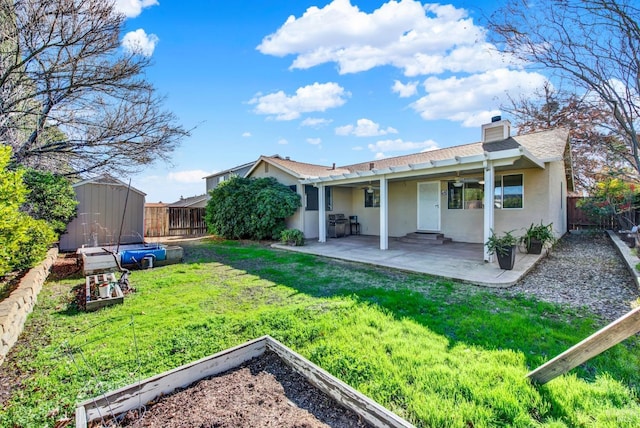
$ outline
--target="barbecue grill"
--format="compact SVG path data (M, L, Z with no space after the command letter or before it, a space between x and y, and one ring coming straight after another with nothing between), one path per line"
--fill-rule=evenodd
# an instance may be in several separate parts
M329 237L335 238L344 237L346 234L346 228L349 221L344 214L330 214L328 217L328 224L327 233Z

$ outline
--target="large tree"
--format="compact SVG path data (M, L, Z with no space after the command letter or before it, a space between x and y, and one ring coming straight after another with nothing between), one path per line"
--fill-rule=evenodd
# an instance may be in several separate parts
M640 8L636 0L531 0L512 0L491 17L490 28L499 48L531 66L541 66L546 70L554 72L557 78L571 82L589 98L600 101L612 119L605 123L613 144L617 145L616 150L636 171L640 171L640 140L637 133L640 115Z
M515 99L510 97L510 104L502 108L513 117L519 134L524 134L541 130L562 127L570 130L571 140L571 149L576 190L590 190L596 183L613 175L636 179L637 175L624 158L626 150L618 144L618 140L609 134L607 128L611 127L612 117L602 102L595 102L570 92L556 89L548 82L534 94Z
M119 38L126 18L114 10L114 1L96 0L0 0L0 139L13 147L12 163L47 170L63 170L68 173L80 174L88 172L96 173L107 170L113 173L131 173L158 159L168 160L181 138L189 134L177 122L175 116L162 108L163 99L157 95L155 88L144 79L144 71L151 61L141 53L122 50Z

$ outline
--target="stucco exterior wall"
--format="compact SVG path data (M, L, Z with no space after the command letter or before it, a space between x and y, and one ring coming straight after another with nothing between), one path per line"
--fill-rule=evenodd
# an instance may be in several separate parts
M441 222L442 226L441 231L445 236L450 238L455 241L473 243L483 243L483 231L484 209L448 209L448 199L447 194L441 195ZM441 183L443 191L449 188L446 181Z
M566 232L566 183L563 161L546 163L546 169L535 168L503 171L496 172L496 176L502 175L523 174L523 208L511 209L495 209L494 218L494 229L497 233L511 231L520 236L531 223L553 223L556 234L560 236ZM408 179L388 183L389 208L389 237L401 237L417 230L418 192L418 183L433 181L426 179ZM440 232L458 242L484 243L483 229L484 209L448 209L448 179L439 180L440 186ZM362 235L380 235L380 209L376 207L364 207L365 190L363 186L345 187L332 186L333 198L333 209L326 212L325 223L329 214L357 215ZM302 195L302 208L286 222L288 227L303 230L306 239L318 239L319 221L318 211L305 211L304 188L295 177L271 165L267 169L262 162L253 170L252 177L273 177L285 185L297 185L298 193ZM378 183L374 181L373 185L377 187Z
M560 236L566 232L566 181L562 162L553 162L544 169L526 169L502 171L496 175L523 174L524 201L522 209L495 209L495 232L513 231L517 235L522 234L531 223L553 223L555 232ZM447 180L441 180L440 184L441 232L455 241L475 243L484 243L483 229L484 209L448 209ZM389 237L400 237L417 230L417 183L429 180L407 180L389 183ZM352 188L352 212L358 216L363 235L379 235L379 208L364 208L364 191L360 188Z
M366 235L379 235L380 225L380 209L376 207L364 207L364 194L365 190L361 187L355 187L351 189L352 199L352 208L351 208L353 215L357 215L359 222L361 225L361 234Z
M388 211L389 217L389 237L400 237L416 231L417 227L417 191L418 181L413 180L408 181L390 182L388 186L389 196L389 207Z
M568 228L567 221L567 181L563 162L553 162L548 165L549 175L549 185L548 202L549 212L548 216L549 222L553 222L553 230L557 237L559 237L567 233Z

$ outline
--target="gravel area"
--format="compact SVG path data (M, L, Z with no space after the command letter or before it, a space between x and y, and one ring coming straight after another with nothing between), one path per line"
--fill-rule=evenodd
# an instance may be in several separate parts
M603 233L571 233L564 236L549 254L533 270L514 286L501 292L508 294L523 294L532 295L544 301L569 305L573 307L586 307L608 323L618 318L637 306L640 292L626 266L610 239Z

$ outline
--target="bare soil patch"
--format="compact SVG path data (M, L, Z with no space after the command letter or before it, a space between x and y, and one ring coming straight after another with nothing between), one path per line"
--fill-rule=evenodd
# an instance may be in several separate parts
M216 427L227 428L244 426L249 427L368 427L369 425L352 412L342 407L331 398L314 387L307 380L284 363L275 353L268 351L262 355L251 360L237 368L214 377L203 379L184 389L161 398L141 411L128 411L117 426L113 420L109 426L146 427ZM104 426L98 424L91 427Z

